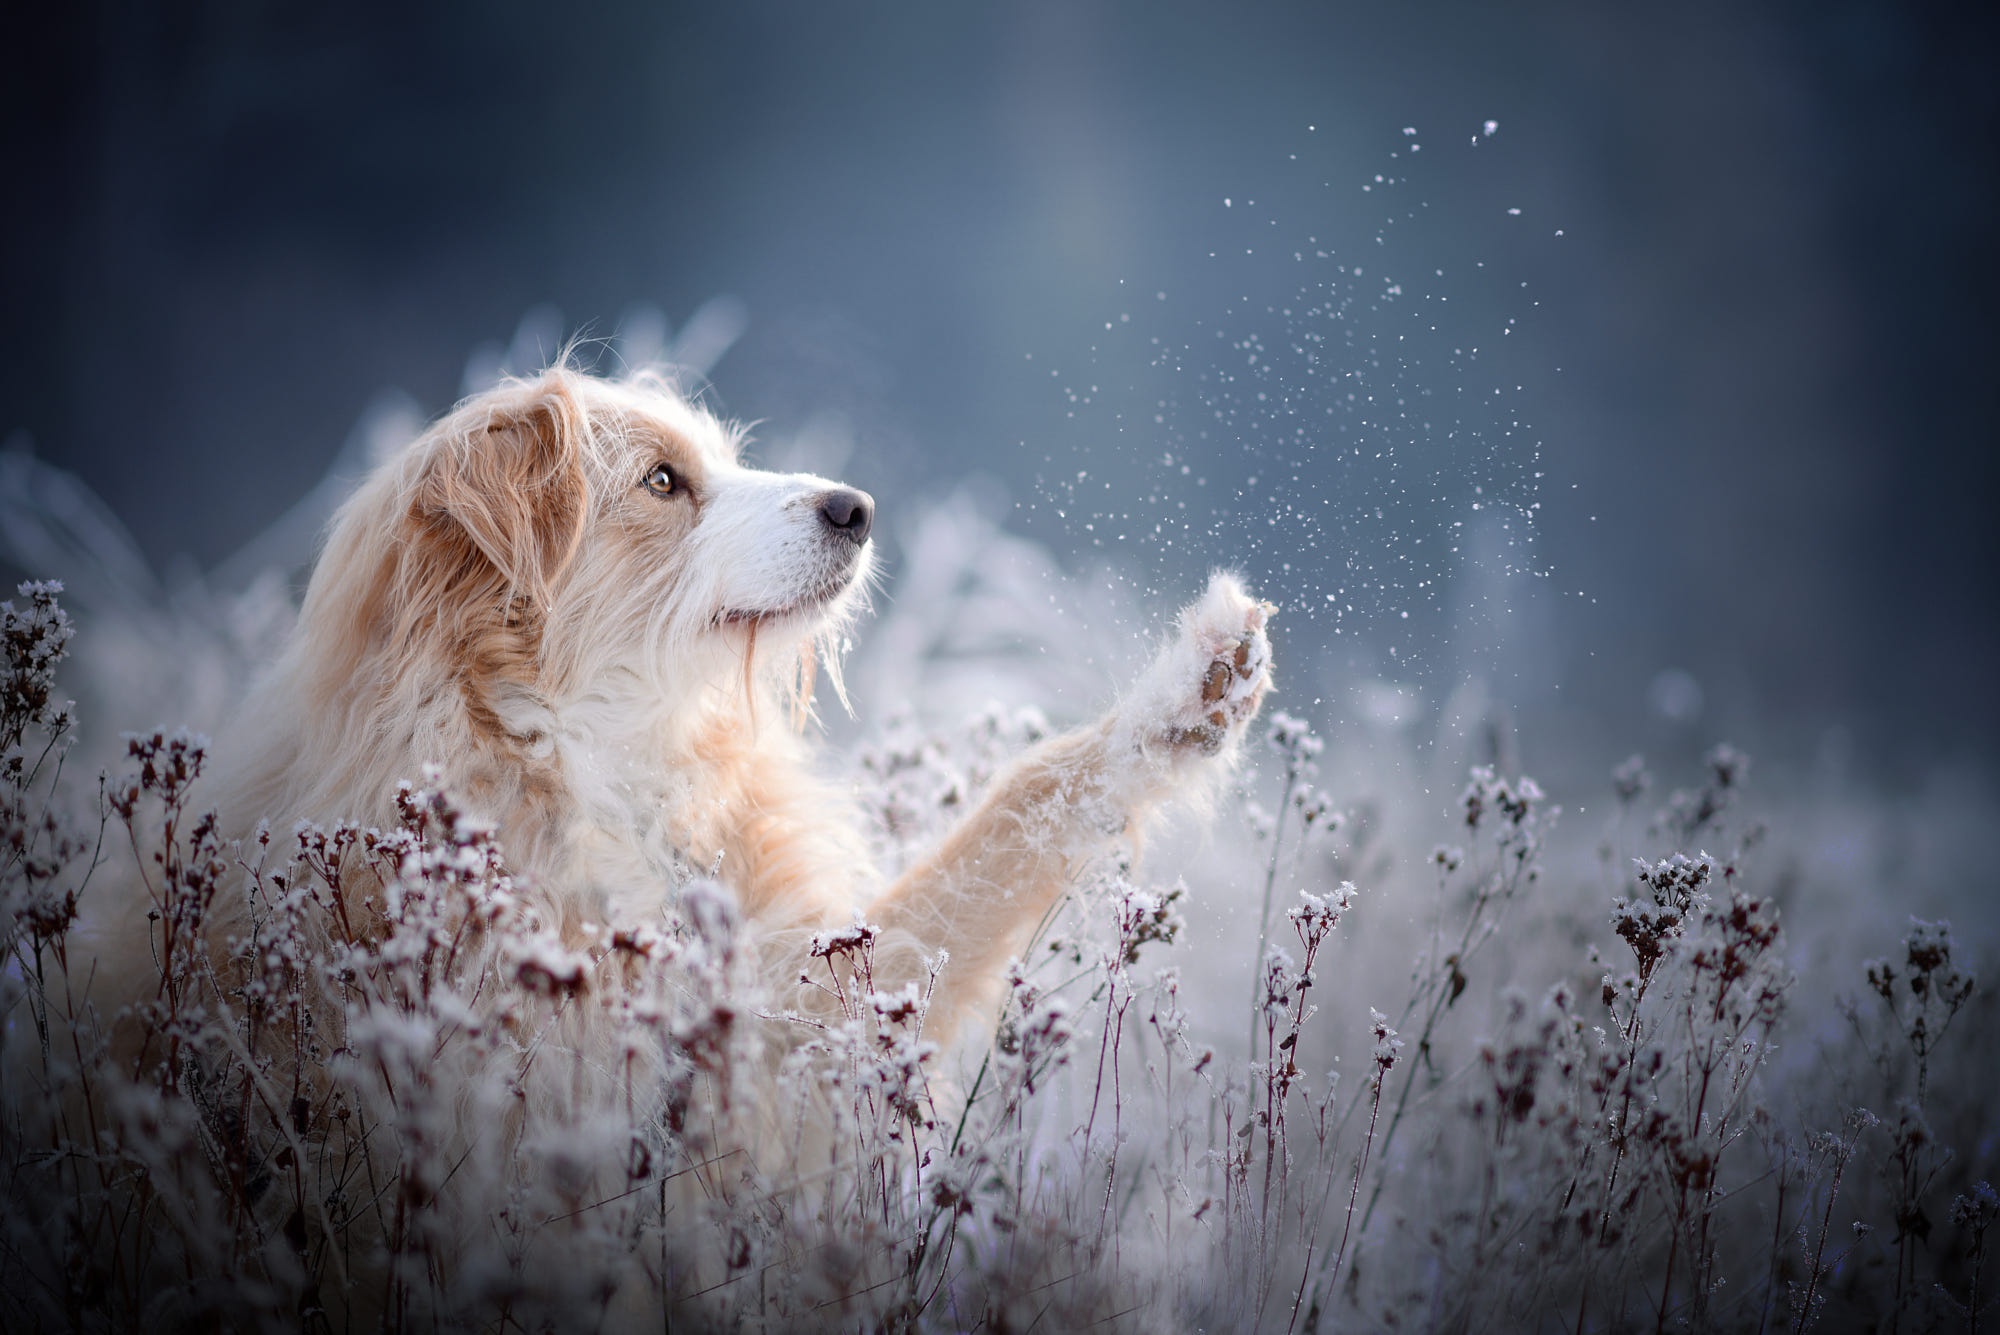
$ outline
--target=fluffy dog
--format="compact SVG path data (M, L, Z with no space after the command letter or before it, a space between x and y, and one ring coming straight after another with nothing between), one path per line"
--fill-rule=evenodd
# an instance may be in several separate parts
M809 707L817 662L838 686L836 645L864 599L873 559L871 497L821 477L764 473L739 461L743 436L651 374L614 382L562 367L473 396L370 478L335 517L291 642L254 694L226 773L225 821L244 835L258 819L391 822L396 784L432 765L465 804L493 825L545 923L580 941L590 925L657 919L694 874L728 886L774 980L797 979L810 932L865 916L881 930L883 985L921 976L924 958L950 953L932 999L930 1033L947 1031L975 1012L1028 932L1087 860L1167 798L1194 791L1229 762L1270 684L1264 606L1223 574L1186 610L1150 668L1096 724L1045 741L1014 763L940 847L886 887L869 867L849 804L814 772L794 719Z

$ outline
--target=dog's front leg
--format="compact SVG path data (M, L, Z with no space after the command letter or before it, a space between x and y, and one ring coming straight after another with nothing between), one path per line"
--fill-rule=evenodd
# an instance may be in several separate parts
M973 812L929 856L908 871L872 907L869 916L906 950L951 954L932 1001L930 1033L946 1034L985 998L1002 966L1087 862L1117 836L1136 827L1150 808L1173 796L1196 793L1233 761L1246 726L1270 685L1269 646L1263 629L1270 608L1250 597L1234 577L1217 574L1201 599L1182 610L1173 636L1117 705L1099 723L1040 743L1000 774ZM899 982L915 962L883 960L887 972Z

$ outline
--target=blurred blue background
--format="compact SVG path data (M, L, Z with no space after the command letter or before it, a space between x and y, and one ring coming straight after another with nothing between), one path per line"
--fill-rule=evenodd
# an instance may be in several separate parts
M1166 606L1211 562L1235 562L1283 603L1287 683L1336 712L1345 679L1411 682L1435 699L1478 676L1532 738L1563 739L1592 768L1635 749L1686 756L1727 735L1779 771L1915 787L1940 769L1986 772L1999 728L1994 451L1996 11L1885 3L1127 4L1022 1L988 6L877 4L68 5L15 9L8 21L0 434L86 479L159 565L220 563L316 483L374 396L396 386L432 415L460 394L468 357L525 329L616 337L660 311L677 324L718 293L741 299L746 332L713 371L713 400L776 445L806 436L882 502L887 533L971 476L1012 505L1007 523L1084 567L1108 561Z

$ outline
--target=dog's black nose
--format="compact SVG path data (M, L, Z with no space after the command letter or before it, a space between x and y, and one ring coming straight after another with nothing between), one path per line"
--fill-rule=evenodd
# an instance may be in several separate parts
M861 491L849 488L840 488L824 494L820 502L820 512L824 521L840 536L858 545L867 541L872 527L874 504L872 497Z

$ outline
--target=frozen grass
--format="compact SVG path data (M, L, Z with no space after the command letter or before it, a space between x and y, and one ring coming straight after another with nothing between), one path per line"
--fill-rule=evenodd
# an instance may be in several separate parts
M822 934L795 990L759 996L727 892L699 883L659 922L604 924L589 951L567 951L513 896L502 844L422 775L402 792L396 829L304 828L225 848L202 808L203 742L186 734L141 734L102 784L64 769L74 728L53 676L72 635L53 585L29 585L6 607L0 727L0 1008L0 1328L1247 1330L1977 1330L1990 1303L1992 1025L1946 924L1919 921L1871 947L1854 925L1866 884L1797 887L1745 795L1748 761L1718 747L1697 783L1656 803L1636 757L1583 799L1616 813L1585 831L1526 777L1473 768L1450 814L1333 761L1307 721L1272 715L1264 751L1204 846L1168 838L1149 863L1109 857L1050 916L1010 975L995 1029L947 1052L925 1037L927 991L877 989L869 926ZM864 740L856 764L878 853L893 868L945 828L1009 753L1046 727L1035 712L988 711L949 729L901 716ZM144 880L147 946L121 963L96 943L92 905ZM584 1070L564 1034L584 1008L600 1008L626 1037L619 1070ZM229 895L248 900L247 932L215 949L205 923ZM361 863L388 886L378 900L349 889Z

